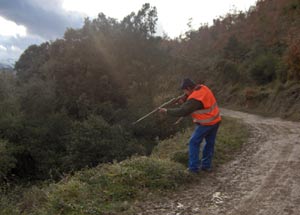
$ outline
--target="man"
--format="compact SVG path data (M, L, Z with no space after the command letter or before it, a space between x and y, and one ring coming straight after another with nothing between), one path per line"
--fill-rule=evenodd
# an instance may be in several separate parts
M160 108L159 111L161 113L165 113L172 116L182 117L191 114L193 121L196 125L196 127L190 139L189 144L189 171L198 173L200 169L204 171L210 171L212 167L212 160L214 152L214 148L216 136L221 119L220 113L214 95L208 87L204 85L196 85L192 80L188 79L184 79L182 83L181 88L183 90L187 97L186 101L182 104L180 108L172 108L168 109L164 108ZM203 149L201 164L199 160L200 144L204 138L206 142Z

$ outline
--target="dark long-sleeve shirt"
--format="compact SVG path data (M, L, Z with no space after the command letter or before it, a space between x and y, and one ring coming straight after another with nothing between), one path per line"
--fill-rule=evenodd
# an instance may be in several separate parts
M167 114L172 115L170 116L182 117L186 116L197 110L203 109L204 107L202 102L194 99L189 99L191 100L188 100L184 103L178 108L168 108L167 110Z

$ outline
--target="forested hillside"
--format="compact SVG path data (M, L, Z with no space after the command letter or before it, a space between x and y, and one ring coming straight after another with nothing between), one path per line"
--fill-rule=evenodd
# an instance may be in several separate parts
M154 36L157 18L156 9L146 3L137 14L131 13L120 22L101 13L95 20L86 19L84 25L81 29L68 29L62 39L28 47L15 65L16 75L8 72L1 73L0 129L1 147L1 179L11 180L28 179L43 179L48 178L59 179L63 173L80 169L87 166L91 167L101 163L124 159L134 154L146 155L150 153L155 144L155 139L167 137L180 128L169 126L167 120L156 117L150 118L143 123L132 126L133 122L139 117L149 111L165 98L170 99L171 94L161 93L165 89L158 83L164 83L160 76L166 71L172 60L167 51L161 47L162 38ZM163 97L161 100L158 95Z
M274 113L281 116L296 119L300 119L299 109L300 101L300 85L299 87L300 73L300 4L300 0L267 0L263 1L258 1L255 7L251 7L246 13L236 11L214 20L213 26L202 25L198 30L187 32L184 39L177 41L168 41L169 46L173 47L172 52L172 56L177 57L182 64L185 63L184 67L186 72L196 78L203 78L206 80L218 90L219 98L223 103L231 106L235 106L266 113Z
M102 12L95 20L86 19L81 29L67 29L63 38L41 44L28 47L15 65L16 75L10 72L2 72L0 78L0 163L1 167L0 180L8 181L13 180L60 179L64 173L115 160L122 160L134 154L148 155L158 139L162 139L170 136L183 127L185 123L178 127L171 125L175 120L163 118L159 116L150 117L142 123L133 126L132 122L165 101L181 93L178 89L182 77L190 77L197 81L206 83L214 89L221 104L268 113L274 113L299 119L300 93L300 0L267 0L260 1L246 12L235 12L215 20L212 26L203 25L197 30L188 31L179 38L173 39L157 36L155 30L158 17L156 8L146 4L136 13L131 13L121 21L105 16Z

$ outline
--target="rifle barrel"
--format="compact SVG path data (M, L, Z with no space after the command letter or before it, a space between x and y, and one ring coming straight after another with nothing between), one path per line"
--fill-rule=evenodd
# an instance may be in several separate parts
M160 106L149 113L140 118L136 121L133 123L132 124L134 125L146 118L159 110L159 108L162 108L178 100L184 96L185 95L181 95L181 96L176 97L178 98L173 98L170 100L164 103Z

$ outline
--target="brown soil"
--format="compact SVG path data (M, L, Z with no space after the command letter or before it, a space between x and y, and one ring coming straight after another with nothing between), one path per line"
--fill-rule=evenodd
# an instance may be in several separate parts
M251 127L252 133L248 143L238 155L230 162L216 169L211 173L200 173L206 176L202 177L199 183L188 186L181 190L156 199L148 200L142 203L136 203L135 208L136 214L145 215L227 215L231 214L234 215L300 215L300 123L286 121L276 118L265 118L258 116L240 112L223 109L221 114L241 119Z

